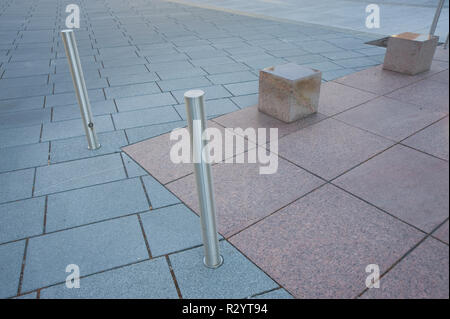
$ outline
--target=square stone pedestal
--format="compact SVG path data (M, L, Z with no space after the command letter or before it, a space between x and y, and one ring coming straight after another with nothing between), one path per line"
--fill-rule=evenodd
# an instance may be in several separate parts
M321 72L292 63L267 68L260 71L259 84L259 97L258 110L287 123L295 121L313 113L317 112L319 100L321 80Z
M391 36L388 40L387 49L385 56L383 67L385 69L410 75L414 75L429 70L431 65L438 41L438 37L424 34L406 32L400 34Z

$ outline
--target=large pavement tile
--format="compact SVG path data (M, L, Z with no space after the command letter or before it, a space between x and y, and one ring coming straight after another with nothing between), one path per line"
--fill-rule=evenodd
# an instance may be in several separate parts
M406 75L382 69L382 66L378 66L345 76L334 81L342 84L377 94L382 95L387 94L401 88L418 81L423 78L443 70L442 66L436 66L429 71L413 76Z
M332 179L361 163L392 145L393 142L365 131L350 126L346 124L333 119L327 119L316 124L306 127L301 130L284 137L279 140L279 155L309 171L314 173L328 180Z
M120 148L128 144L124 131L111 131L113 132L98 133L98 139L101 147L95 150L88 149L88 144L85 136L81 136L62 140L51 141L50 163L55 163L65 161L72 160L101 155L120 152Z
M156 72L159 77L163 80L165 80L187 78L206 75L206 73L202 68L198 68L190 67L192 68L173 69L169 69L165 70L163 69Z
M230 84L226 84L225 86L227 90L228 90L235 96L243 95L254 94L258 93L258 88L259 82L257 81L251 81L247 82L243 82Z
M440 72L428 78L430 80L449 84L449 71L447 68L447 70Z
M184 204L180 204L151 211L140 215L145 233L149 244L152 256L159 256L167 254L203 244L202 243L200 220L198 216L190 210Z
M293 299L293 296L288 293L285 289L281 288L276 290L275 290L262 294L253 297L250 299Z
M222 298L232 299L239 298L245 298L278 287L278 285L230 244L222 241L220 244L220 252L224 259L223 265L215 269L210 269L204 266L203 261L204 254L203 247L189 250L169 256L183 298L205 299L211 298L215 299Z
M403 141L401 143L417 149L446 160L449 161L449 118L447 117L417 133Z
M166 80L157 82L162 91L172 91L182 89L189 89L198 87L207 86L211 85L211 83L206 77L202 76L203 77L194 77L178 79Z
M0 189L0 203L21 199L32 197L32 193L34 174L35 169L28 169L4 173L0 174L0 185L2 185Z
M244 64L240 63L230 63L230 64L210 65L202 67L205 71L212 75L214 74L218 74L234 72L247 70L250 68Z
M162 207L174 204L181 202L162 185L151 176L146 176L142 178L142 179L153 209Z
M320 113L330 116L341 112L366 102L377 97L377 95L367 92L363 91L347 86L334 82L328 82L322 84L320 90L319 107L318 109Z
M85 133L83 123L81 119L74 119L70 120L64 121L46 123L43 126L42 137L42 141L45 141L61 139L84 135ZM109 131L113 131L114 127L110 115L104 115L100 116L96 116L92 119L97 133Z
M9 88L15 87L30 86L43 85L47 84L48 80L48 76L46 75L35 75L33 76L18 78L1 79L0 82L0 89L3 90ZM0 61L5 58L10 58L7 56L0 56Z
M229 97L231 96L231 93L222 86L220 85L216 85L214 86L200 87L196 89L198 89L203 90L205 93L204 97L206 101L207 100L217 99ZM177 91L172 91L173 96L175 97L179 104L184 103L184 93L188 90L175 90ZM205 101L205 105L209 104Z
M250 81L258 80L258 76L248 71L243 71L239 72L234 72L219 74L211 75L207 78L215 84L226 84L243 82Z
M107 99L120 98L134 96L145 95L157 93L160 93L161 91L158 86L154 83L142 83L138 84L135 84L123 86L111 87L104 89Z
M434 237L439 239L448 244L449 244L449 221L447 220L444 224L437 229L433 234Z
M85 79L86 86L88 90L96 89L107 88L108 86L107 80L103 78L94 78L90 77ZM74 92L74 88L73 81L71 80L69 81L56 81L55 84L54 93L56 94L70 92Z
M128 178L143 176L148 175L146 171L140 166L124 152L121 152L121 154L124 164L127 174Z
M53 108L52 121L61 121L75 119L80 119L81 117L80 109L78 104L74 105L61 106ZM116 113L116 107L113 100L107 100L105 101L101 101L91 102L91 111L94 116L101 115Z
M38 143L34 144L4 148L0 148L0 158L2 159L0 163L0 172L4 172L8 171L21 169L28 168L45 165L48 163L48 159L49 143Z
M278 159L278 168L275 174L260 174L260 165L248 163L236 164L221 163L212 166L212 172L214 184L217 219L218 219L218 231L226 237L230 236L248 226L265 217L324 183L321 180L292 164L282 159ZM195 176L192 174L183 178L167 184L168 188L179 198L198 214L200 213L195 180Z
M188 123L184 120L179 120L181 121L176 121L168 123L158 124L140 127L128 129L126 131L127 136L130 143L134 143L153 137L169 132L175 128L185 127Z
M41 129L41 125L36 125L32 126L15 128L12 128L0 130L0 148L2 148L19 145L38 143L39 141Z
M41 97L34 97L24 98L5 100L1 100L0 103L0 113L5 112L11 112L27 110L35 109L39 109L43 108L44 104L44 96L39 96Z
M140 180L135 178L75 190L51 195L48 196L48 201L46 223L46 231L49 232L82 225L112 218L145 211L150 209Z
M354 298L365 289L366 265L377 263L382 271L386 270L420 240L424 235L418 231L339 189L330 185L326 185L231 238L231 242L243 253L297 298Z
M335 118L349 124L393 140L398 141L402 140L445 116L445 113L431 112L411 104L402 102L397 100L385 97L380 97L338 115Z
M61 163L51 165L37 168L35 188L34 195L42 195L99 184L109 182L126 178L124 168L120 154L109 154L90 158Z
M21 295L17 297L12 298L15 299L37 299L37 292L35 292L37 291Z
M267 128L265 129L276 128L278 131L278 139L286 135L323 120L325 116L319 113L314 114L292 123L286 123L258 111L257 104L256 106L248 107L238 111L234 112L215 118L213 121L227 128L241 128L244 130L248 128L252 128L256 129L261 128ZM269 141L275 138L266 131L266 138L259 141L255 140L250 136L246 137L260 145L264 144Z
M125 76L125 77L121 75L109 76L108 79L109 84L113 87L116 86L126 85L130 84L143 83L156 81L160 79L157 75L157 74L153 72L148 72L150 73L134 74Z
M253 106L258 104L258 94L252 94L248 95L233 97L231 99L238 107L242 109L248 107Z
M158 93L156 94L144 95L118 99L116 99L117 108L121 112L139 109L148 108L167 105L177 104L177 102L170 93Z
M42 123L50 122L51 110L49 109L34 109L36 110L31 110L15 112L2 113L0 112L0 130L5 129L17 127L23 127L40 125Z
M25 245L25 241L18 241L20 242L9 243L11 244L0 245L0 298L4 298L11 297L16 295L18 290L21 271L22 262L24 253Z
M136 127L146 126L154 124L159 124L177 121L182 119L181 118L172 106L161 106L163 107L158 107L127 112L123 112L119 113L113 115L114 122L117 129L124 129Z
M29 240L24 273L22 290L25 292L54 284L65 282L67 276L66 267L70 264L75 264L79 266L81 276L87 275L127 264L148 258L148 254L137 216L130 216L99 223L33 238Z
M41 290L40 298L45 299L121 299L125 298L140 299L174 299L178 298L177 291L175 286L167 263L164 257L142 262L82 278L80 281L80 288L76 289L69 289L63 284L54 286Z
M105 68L104 69L100 69L100 73L102 77L106 77L119 76L119 75L124 76L138 74L145 74L149 72L145 66L144 64L140 65L122 66L121 66Z
M225 99L220 99L210 100L205 103L205 109L207 118L210 118L236 111L240 109L228 98L223 98ZM185 120L187 119L186 112L186 107L184 103L179 105L175 106L175 108L180 116Z
M0 243L7 242L32 236L41 234L43 231L44 220L45 198L41 197L42 198L36 198L4 204L0 205Z
M77 100L76 96L74 92L69 92L67 93L62 93L58 94L50 95L46 97L45 107L55 107L63 105L69 105L76 104ZM102 89L94 89L92 90L88 90L88 94L90 102L102 101L106 100Z
M449 170L447 162L403 146L397 145L342 176L337 179L335 183L354 194L385 210L391 214L427 232L431 231L449 216L449 205L448 201L449 185L448 175Z
M426 79L390 93L388 96L405 102L417 105L425 109L440 112L449 112L449 90L448 83L444 83Z
M449 52L448 48L446 49L445 49L442 47L438 47L435 52L435 54L433 58L435 60L449 62Z
M362 295L362 298L369 299L449 299L449 251L448 246L432 238L428 238L417 247L384 276L379 280L380 288L374 288L370 289Z

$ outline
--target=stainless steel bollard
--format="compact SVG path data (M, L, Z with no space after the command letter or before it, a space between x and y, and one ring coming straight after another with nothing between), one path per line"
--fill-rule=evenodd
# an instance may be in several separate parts
M429 34L432 35L434 35L441 12L444 5L445 0L439 0L439 3L436 10L435 14L430 30Z
M92 114L86 86L76 43L74 31L69 29L67 30L62 30L61 34L64 44L66 54L74 86L75 91L80 109L82 119L88 143L88 148L92 150L98 149L100 146L94 126Z
M191 159L194 165L197 189L201 216L200 215L205 256L203 261L205 265L210 268L217 268L222 265L223 259L219 252L219 247L218 236L216 226L215 205L211 169L208 156L210 152L205 152L202 157L202 153L207 143L202 137L206 127L206 118L204 108L204 92L200 90L190 90L184 94L191 147Z

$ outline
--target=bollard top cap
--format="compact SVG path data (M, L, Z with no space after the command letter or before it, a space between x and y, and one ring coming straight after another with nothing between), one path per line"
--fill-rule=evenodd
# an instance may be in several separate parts
M195 90L190 90L186 92L185 91L184 97L187 98L197 98L202 96L206 93L204 91L197 89Z
M61 33L69 33L73 32L73 29L65 29L61 30Z

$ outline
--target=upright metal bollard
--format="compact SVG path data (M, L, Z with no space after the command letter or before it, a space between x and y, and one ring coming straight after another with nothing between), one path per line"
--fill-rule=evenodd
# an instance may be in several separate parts
M203 261L205 265L210 268L217 268L222 265L223 259L219 252L219 244L216 226L215 205L211 169L207 152L202 156L203 150L206 144L202 137L206 127L206 118L204 108L204 92L200 90L190 90L184 94L191 146L191 159L193 159L201 216L202 235L203 239L205 256Z
M444 5L445 0L439 0L439 1L435 14L434 18L431 25L429 34L432 35L434 35L441 12Z
M66 54L77 98L86 135L88 142L88 148L92 150L98 149L100 147L92 118L91 106L89 100L81 64L73 30L69 29L67 30L62 30L61 34L64 44Z

